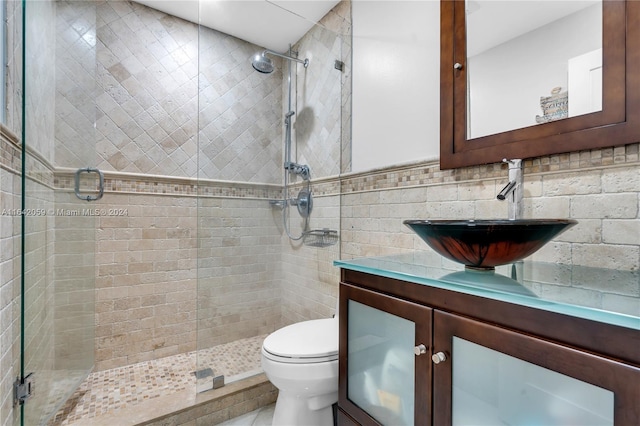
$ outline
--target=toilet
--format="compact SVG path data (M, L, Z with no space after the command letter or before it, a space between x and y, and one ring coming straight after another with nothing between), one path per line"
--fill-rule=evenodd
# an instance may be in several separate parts
M279 391L272 424L280 426L333 426L333 405L338 399L338 317L333 318L313 320L293 324L280 329L267 336L263 343L261 362L266 376Z

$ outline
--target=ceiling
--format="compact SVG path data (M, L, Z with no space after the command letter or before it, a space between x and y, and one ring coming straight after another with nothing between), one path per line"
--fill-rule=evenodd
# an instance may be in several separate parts
M338 0L133 0L150 7L181 18L225 33L277 52L284 53L288 50L289 44L294 44L340 1ZM468 0L468 27L483 28L469 40L468 55L472 56L527 32L598 2L598 0L538 1Z
M225 33L277 52L283 53L287 51L290 44L294 44L305 34L328 12L337 4L340 0L199 0L134 0L139 3L181 18Z

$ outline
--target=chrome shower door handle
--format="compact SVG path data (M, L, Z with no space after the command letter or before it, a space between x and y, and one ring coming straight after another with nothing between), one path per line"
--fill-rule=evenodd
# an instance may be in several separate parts
M104 176L103 172L96 168L80 168L75 173L75 193L76 197L82 200L89 201L95 201L101 199L104 194ZM80 192L80 177L82 173L96 173L99 179L98 194L96 195L85 195Z

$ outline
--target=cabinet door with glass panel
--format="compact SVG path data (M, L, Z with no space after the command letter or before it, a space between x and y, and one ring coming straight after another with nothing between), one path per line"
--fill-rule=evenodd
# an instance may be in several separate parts
M431 363L430 354L432 309L400 299L341 283L340 290L340 366L339 405L360 425L431 425Z
M434 351L445 359L433 368L433 423L439 425L545 425L549 426L574 424L585 425L625 425L640 424L640 368L510 330L439 311L434 311Z

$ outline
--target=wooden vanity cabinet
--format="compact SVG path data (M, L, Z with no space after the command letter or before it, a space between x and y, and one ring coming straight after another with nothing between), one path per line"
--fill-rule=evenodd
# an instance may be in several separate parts
M636 330L429 286L342 268L340 290L340 331L338 425L361 425L400 424L431 425L471 424L466 419L480 420L494 418L506 424L519 424L515 417L527 416L536 424L548 424L559 417L554 411L571 410L574 418L596 419L601 424L623 426L640 425L640 336ZM415 324L415 341L405 344L405 351L410 353L422 343L427 351L415 357L413 422L384 422L372 406L378 404L386 411L398 411L402 408L393 392L377 386L374 380L365 383L374 389L362 390L363 383L351 369L368 370L355 358L354 351L359 319L350 311L361 306L405 319ZM387 327L380 321L365 321L367 336ZM360 403L354 395L364 393L371 400L377 397L376 392L382 396L374 404ZM437 365L432 359L433 354L442 356ZM495 408L488 403L493 399L500 402ZM366 349L375 358L376 347Z
M431 406L423 402L431 400L431 380L432 366L429 351L432 339L432 308L358 287L340 284L340 315L351 316L351 321L340 319L339 364L339 389L340 399L339 408L349 415L340 424L349 425L349 421L363 425L412 423L422 425L431 424ZM367 403L371 398L383 401L379 406ZM371 396L360 392L368 388L376 393ZM399 363L406 367L405 372L394 368ZM404 352L404 358L399 358L397 353L399 349ZM352 313L357 310L356 319Z

